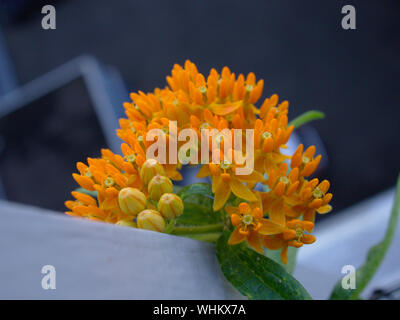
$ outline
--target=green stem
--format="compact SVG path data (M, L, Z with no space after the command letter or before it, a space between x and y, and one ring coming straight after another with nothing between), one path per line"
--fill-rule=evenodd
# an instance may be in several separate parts
M199 226L176 226L172 229L170 233L173 234L177 235L190 234L198 234L214 232L218 231L222 231L223 227L223 224L217 223L219 224L214 224Z
M289 123L289 126L293 125L295 129L311 121L324 118L325 116L323 112L312 110L304 113L297 117Z
M179 234L179 236L187 237L193 239L208 242L215 243L220 237L222 233L223 232L217 232L213 233L207 233L189 234Z

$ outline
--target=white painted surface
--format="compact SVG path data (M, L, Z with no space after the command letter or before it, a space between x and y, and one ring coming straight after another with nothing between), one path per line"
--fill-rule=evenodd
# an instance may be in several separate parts
M0 201L0 299L231 299L240 297L223 278L216 260L214 247L210 244L158 233L77 219L43 210ZM44 265L53 265L56 270L56 290L44 290L41 285L42 277L41 270Z
M345 275L340 273L344 265L352 265L359 268L364 262L369 248L380 241L384 236L388 223L394 198L394 190L392 189L356 205L322 221L316 225L315 234L318 240L314 245L305 246L300 249L295 275L309 291L314 298L323 299L328 298L336 282ZM369 298L374 289L385 287L395 284L400 285L400 223L399 223L394 241L387 254L383 263L362 296L364 298Z
M218 266L213 245L189 239L73 218L48 211L0 201L0 299L229 299L241 297L224 279ZM390 214L394 192L390 190L319 223L316 227L317 243L300 249L295 275L315 299L324 299L328 297L336 281L342 277L341 270L344 265L350 264L359 267L363 262L368 249L383 237ZM368 297L374 288L389 285L400 279L400 228L383 264L363 296ZM48 263L56 268L56 290L43 290L41 286L42 277L41 268Z

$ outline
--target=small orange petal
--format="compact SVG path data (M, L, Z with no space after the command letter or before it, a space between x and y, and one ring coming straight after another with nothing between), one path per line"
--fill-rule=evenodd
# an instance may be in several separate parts
M318 186L319 189L325 194L328 190L330 186L330 184L328 180L323 180Z
M241 213L240 212L238 208L236 207L231 206L227 206L226 205L225 210L228 215L237 214Z
M239 228L235 228L235 229L231 234L229 239L228 242L229 245L233 245L238 244L245 240L245 235L244 235L239 232Z
M287 252L288 250L288 246L286 246L282 249L281 254L281 259L284 264L287 264L288 260Z
M322 203L323 203L322 199L314 199L309 205L309 207L315 209L321 207Z
M289 240L288 245L294 247L299 248L303 246L303 243L302 243L298 241L293 240L291 241L290 242Z
M326 205L325 205L317 209L317 212L321 214L325 214L331 211L332 209L332 207L328 204Z
M259 233L263 235L271 235L278 234L282 232L282 226L275 223L271 221L266 219L262 219L261 222L261 227L257 230L258 232Z
M231 190L228 184L227 184L221 180L220 181L217 185L216 184L215 190L213 208L214 211L217 211L223 207L228 199L231 192Z
M284 247L285 242L283 239L281 234L276 234L278 235L269 235L263 236L263 243L266 248L272 250L276 250L282 248L283 245Z
M238 197L248 201L257 201L257 199L253 192L241 182L235 179L232 179L229 183L230 188L234 194Z
M315 242L316 240L315 236L308 234L307 235L303 235L302 240L303 243L306 244L311 244Z
M90 191L94 191L94 182L88 177L79 175L74 173L73 176L73 177L75 180L81 187Z
M286 240L291 240L296 238L297 237L296 232L296 231L291 229L287 229L283 231L283 239Z
M259 253L261 254L265 254L264 253L262 245L261 237L257 232L253 231L251 231L247 237L247 241L249 245Z
M249 214L251 211L251 209L248 203L244 202L243 202L239 204L238 208L240 213L243 214Z
M241 223L241 217L237 214L233 214L232 213L231 218L232 225L237 226Z
M278 182L278 183L274 189L274 193L279 197L281 197L283 194L285 190L286 186L286 184L282 181Z

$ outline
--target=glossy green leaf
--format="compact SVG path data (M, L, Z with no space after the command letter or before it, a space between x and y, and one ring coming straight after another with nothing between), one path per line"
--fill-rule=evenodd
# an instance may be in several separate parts
M218 239L222 232L223 226L223 219L222 211L214 212L212 207L213 205L213 196L210 184L198 183L184 187L178 194L181 198L184 204L184 213L176 219L174 226L170 228L169 233L177 235L184 236L199 240L205 241L214 242Z
M298 248L292 247L288 247L288 253L287 251L288 258L288 262L289 263L285 264L281 261L280 253L281 255L281 250L265 250L265 256L271 259L282 266L288 273L293 274L294 270L295 270L297 254L300 249Z
M241 293L250 299L285 300L298 300L311 299L311 297L300 283L286 271L281 265L249 248L245 243L232 246L227 243L231 232L225 231L217 242L217 257L222 271L228 281Z
M295 130L296 129L303 125L307 123L318 119L322 119L325 117L324 113L319 111L312 110L304 113L292 120L289 124L289 126L294 125Z
M178 194L182 191L183 187L181 186L173 185L173 193Z
M331 295L330 299L341 300L358 299L360 293L363 291L370 281L379 267L385 256L391 244L395 234L400 212L400 175L397 184L396 194L387 230L382 241L370 248L365 262L363 266L356 270L356 289L343 289L340 280L335 286Z
M176 225L186 225L199 226L213 224L222 223L221 216L221 211L215 212L213 210L213 194L211 190L211 185L204 183L195 183L197 184L192 184L183 188L178 194L181 198L184 204L184 212L176 221Z

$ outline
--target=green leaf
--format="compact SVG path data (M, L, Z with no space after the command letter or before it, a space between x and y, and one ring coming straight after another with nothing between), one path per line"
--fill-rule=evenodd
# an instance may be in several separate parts
M306 112L292 120L289 124L289 126L294 125L294 129L296 129L305 124L314 120L321 119L322 119L325 117L324 113L319 111L312 110Z
M296 264L297 253L299 249L294 247L288 247L288 253L287 251L288 259L288 263L286 264L283 263L280 256L281 250L265 250L265 256L271 259L282 266L288 273L293 274Z
M174 185L173 186L173 193L177 194L181 192L183 188L182 186Z
M356 270L356 289L343 289L340 280L335 286L331 295L330 299L341 300L358 299L359 295L365 288L376 272L384 258L390 246L395 235L396 229L398 223L400 208L400 175L397 182L397 188L394 202L388 226L384 237L382 241L370 248L365 262L363 266Z
M199 226L213 224L222 223L222 218L221 211L213 212L213 194L211 190L211 185L204 183L195 183L197 184L192 184L185 187L178 193L184 204L184 212L176 221L176 225L180 225Z
M169 233L177 235L184 236L199 240L214 242L218 239L222 232L223 226L223 214L222 210L215 212L213 210L213 196L210 184L201 183L197 183L185 187L178 193L184 204L184 213L176 219L174 226Z
M217 242L217 257L222 271L225 276L237 290L250 299L260 299L275 300L279 299L290 300L297 300L312 299L304 287L281 266L279 264L247 247L245 243L232 246L227 244L230 234L227 230L224 232Z

